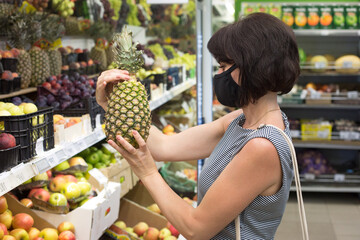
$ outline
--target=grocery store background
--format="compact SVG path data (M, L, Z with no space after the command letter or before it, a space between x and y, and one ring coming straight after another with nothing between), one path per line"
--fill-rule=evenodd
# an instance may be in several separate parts
M122 157L106 144L102 123L104 113L94 97L97 78L103 70L114 67L109 35L125 26L132 31L139 50L143 50L145 64L136 76L143 84L147 92L153 123L165 134L172 135L196 125L210 122L234 110L219 104L213 93L211 79L219 66L206 49L207 41L215 31L238 18L254 12L264 12L274 15L293 28L298 44L302 71L297 84L289 94L278 97L279 105L289 118L292 135L298 158L304 200L311 240L360 240L360 84L360 1L313 1L165 0L109 0L93 1L81 0L60 2L55 0L23 1L7 0L0 2L0 30L0 49L1 58L0 73L0 129L15 136L13 142L9 136L0 139L0 160L9 159L0 165L0 196L5 194L9 209L15 214L23 212L34 217L36 229L57 228L65 220L73 223L77 239L107 239L118 232L133 237L134 231L139 234L136 224L142 221L159 230L166 228L175 236L177 231L170 226L148 193ZM196 180L204 160L195 159L190 163L156 163L160 173L173 189L191 204L195 204L192 198L196 196ZM293 186L283 219L276 235L275 240L301 239L300 222L295 191ZM92 191L85 187L75 194L60 190L61 181L91 183ZM28 18L10 10L16 5L28 12L50 12L54 18ZM41 36L24 37L24 42L15 41L20 37L35 31L39 24ZM10 226L6 211L0 214L0 223ZM32 44L38 47L30 50Z

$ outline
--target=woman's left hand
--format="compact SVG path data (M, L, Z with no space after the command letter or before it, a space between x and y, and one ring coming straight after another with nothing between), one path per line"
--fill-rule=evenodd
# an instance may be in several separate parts
M156 165L152 156L144 140L137 131L133 130L132 133L140 148L135 149L132 145L119 135L116 136L117 140L122 146L117 145L114 141L110 140L107 142L115 149L127 160L135 174L141 179L154 173L158 172Z

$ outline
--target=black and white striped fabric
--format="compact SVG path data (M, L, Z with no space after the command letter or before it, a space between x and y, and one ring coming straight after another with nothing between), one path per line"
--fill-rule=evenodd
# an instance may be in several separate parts
M243 113L241 115L231 122L223 137L215 148L210 157L206 160L199 178L198 201L199 205L201 200L213 183L233 158L245 145L248 141L254 138L265 138L272 142L278 152L281 163L283 176L281 189L275 194L271 196L258 196L240 213L241 231L241 239L247 240L264 239L273 239L276 231L281 221L289 195L290 188L293 177L293 170L290 150L286 141L274 127L266 126L255 130L241 128L246 119ZM212 239L235 239L236 234L235 227L235 221L233 221L228 225ZM286 115L282 112L285 128L285 132L290 138L289 124ZM231 191L229 195L223 197L231 197Z

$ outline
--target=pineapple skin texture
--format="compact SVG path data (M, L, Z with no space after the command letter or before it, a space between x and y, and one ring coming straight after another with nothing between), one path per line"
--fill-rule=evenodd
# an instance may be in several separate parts
M32 48L29 52L31 59L32 70L32 74L31 85L36 87L36 86L40 85L44 82L45 82L46 78L50 77L50 67L48 54L43 50L32 50Z
M142 138L146 141L149 135L151 124L151 113L145 88L140 82L132 81L123 81L125 82L120 82L115 85L113 91L110 95L107 111L105 115L105 135L107 136L107 140L112 140L120 146L122 145L116 140L116 136L120 135L135 148L139 147L135 139L132 134L132 130L138 131Z
M21 88L23 89L28 88L31 82L32 70L31 59L29 53L24 50L20 50L20 55L19 53L18 60L17 71L21 77Z
M60 52L57 50L53 49L47 51L49 59L50 69L50 75L52 75L56 76L61 74L62 60L62 56Z

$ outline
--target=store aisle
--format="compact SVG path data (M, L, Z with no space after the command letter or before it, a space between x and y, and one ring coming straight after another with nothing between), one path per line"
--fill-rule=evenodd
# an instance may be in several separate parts
M303 195L305 206L309 230L310 240L360 240L360 197L358 194L346 193L304 193ZM275 237L275 240L302 240L300 223L297 206L296 193L292 192L289 199L282 222Z

